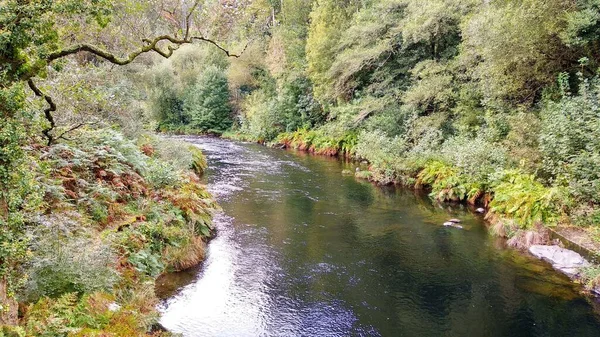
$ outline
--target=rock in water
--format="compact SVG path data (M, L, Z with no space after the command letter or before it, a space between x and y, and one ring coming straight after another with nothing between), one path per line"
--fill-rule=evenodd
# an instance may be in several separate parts
M453 223L457 224L455 223L459 223L462 221L459 219L454 218L447 221Z
M533 255L552 264L552 267L564 273L570 277L575 277L580 272L582 268L590 266L591 264L579 254L575 252L555 245L551 246L545 245L534 245L529 248L529 252Z
M483 208L478 208L474 211L477 213L481 214L485 213L485 209Z
M452 227L460 229L464 228L462 226L450 221L443 223L443 226L448 227Z

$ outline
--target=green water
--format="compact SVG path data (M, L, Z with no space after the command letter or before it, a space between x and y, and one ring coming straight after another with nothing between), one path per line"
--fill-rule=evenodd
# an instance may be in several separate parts
M215 219L219 234L209 245L207 260L202 266L186 273L171 275L164 279L161 293L168 297L162 307L161 324L170 330L188 336L600 336L600 323L592 303L583 298L567 278L554 272L549 266L529 257L504 248L503 242L488 235L481 219L458 206L452 208L434 204L427 198L402 189L382 188L340 173L344 168L353 171L357 165L332 159L209 138L190 138L208 154L210 168L206 181L224 210ZM447 228L440 225L452 216L460 218L465 229Z

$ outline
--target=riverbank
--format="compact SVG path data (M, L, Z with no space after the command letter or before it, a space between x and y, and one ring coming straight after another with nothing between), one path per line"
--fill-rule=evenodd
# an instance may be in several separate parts
M552 195L555 191L537 182L534 177L514 170L501 179L498 184L489 186L481 182L461 181L460 169L436 160L418 161L403 165L403 169L393 168L393 157L373 164L357 154L357 139L355 134L346 134L334 138L315 131L301 130L296 132L279 134L273 142L265 142L240 133L224 133L223 137L236 140L255 142L268 146L304 151L318 155L337 156L357 163L354 175L360 179L365 179L377 184L394 185L415 190L425 191L435 200L446 203L466 203L474 213L478 209L483 210L491 234L506 239L508 246L525 252L535 245L551 245L559 243L563 247L571 249L595 263L600 255L600 246L597 233L569 224L567 214L553 214ZM584 285L587 293L596 296L600 293L600 266L593 264L584 264L578 272L567 274L571 279Z
M11 279L18 303L2 310L8 310L13 320L0 327L0 335L16 336L57 335L171 336L167 331L156 331L158 315L156 307L159 301L155 293L155 282L162 273L181 271L197 265L204 259L207 241L215 234L211 221L218 207L199 178L207 167L206 159L199 149L183 142L150 136L140 137L137 143L112 130L80 130L73 134L73 139L51 146L33 146L31 157L40 158L31 165L32 184L36 184L39 201L36 208L25 213L27 238L19 279Z

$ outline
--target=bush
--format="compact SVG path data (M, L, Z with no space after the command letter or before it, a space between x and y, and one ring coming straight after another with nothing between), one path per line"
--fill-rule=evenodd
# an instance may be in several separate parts
M29 277L25 290L25 297L32 301L44 296L55 297L74 292L81 294L104 290L107 291L112 289L118 279L118 275L115 270L115 255L109 244L98 240L82 236L69 237L55 235L58 228L49 227L37 230L35 234L35 247L29 268Z
M569 173L569 167L573 160L580 156L586 156L600 153L600 117L600 96L599 80L594 78L590 84L587 80L582 79L579 95L574 96L566 92L559 102L548 101L541 112L542 120L542 128L540 138L540 149L544 157L544 169L554 176Z
M180 182L180 177L181 171L175 169L172 164L164 161L153 158L150 158L148 162L148 166L145 172L145 177L150 185L154 188L158 189L171 186L177 186Z
M368 160L372 165L374 179L383 183L390 183L398 180L398 175L406 171L404 156L408 148L405 140L398 136L392 138L380 131L364 131L359 134L356 149L356 156Z
M488 180L488 175L506 167L508 163L508 156L501 144L495 144L487 141L478 136L474 138L462 136L458 136L450 139L442 145L441 154L443 159L459 169L462 174L469 176L471 180L477 181L485 184Z
M417 185L429 185L432 189L431 196L440 201L460 201L469 199L472 204L481 196L482 188L481 183L461 173L459 169L442 161L437 160L433 160L426 163L424 167L417 176Z
M156 277L164 271L165 267L161 260L160 255L146 250L143 250L133 253L129 256L128 261L138 272L154 277Z
M190 166L192 170L200 176L201 176L205 173L204 172L208 167L207 159L203 153L198 147L194 146L190 146L189 149L192 155L192 162Z
M259 90L251 93L242 104L242 108L244 113L240 118L241 131L249 135L254 139L259 142L269 141L274 139L279 134L285 131L285 127L281 122L280 116L278 116L276 108L276 100L263 90Z

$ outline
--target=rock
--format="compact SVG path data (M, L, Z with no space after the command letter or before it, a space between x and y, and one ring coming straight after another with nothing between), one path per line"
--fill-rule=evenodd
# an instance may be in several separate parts
M459 219L454 218L447 221L453 223L457 224L455 223L459 223L462 221Z
M591 264L579 254L573 251L554 245L550 246L546 245L534 245L529 248L529 252L536 257L548 262L556 269L571 277L576 277L582 268L590 266Z
M474 211L477 213L481 214L485 213L485 209L483 208L478 208Z
M450 221L447 222L445 222L444 221L443 226L448 227L452 227L460 229L464 228L462 226Z

